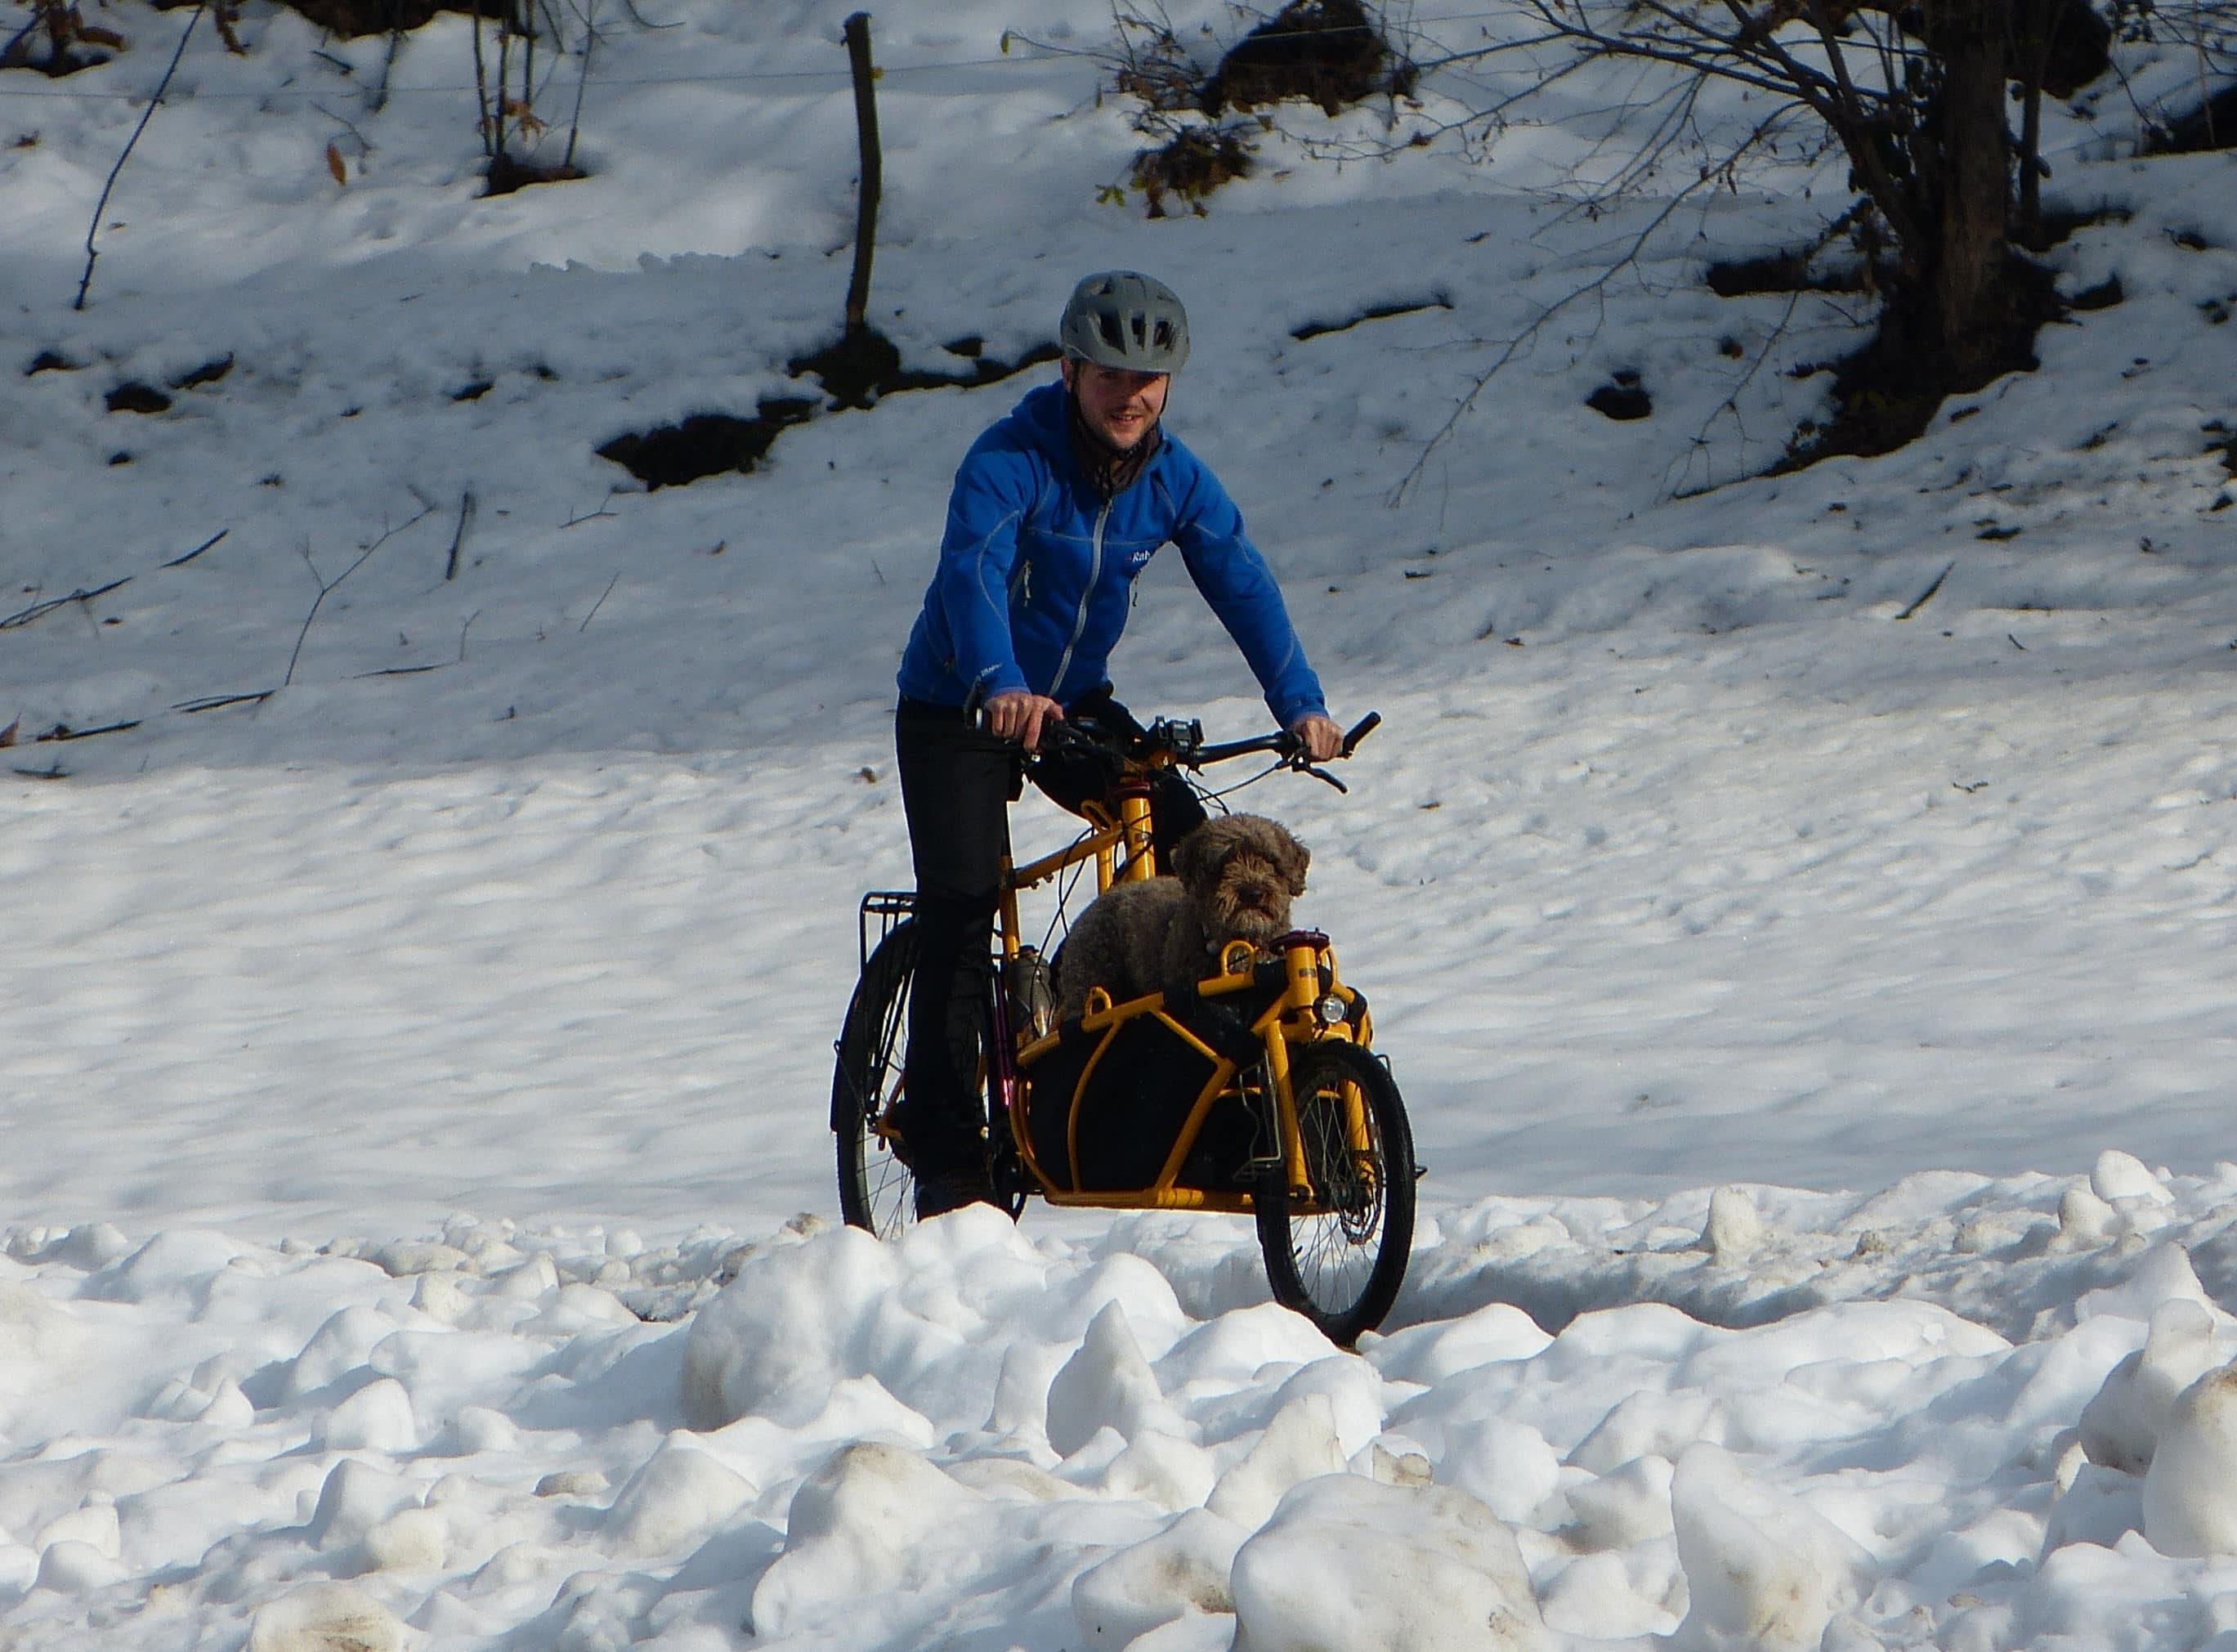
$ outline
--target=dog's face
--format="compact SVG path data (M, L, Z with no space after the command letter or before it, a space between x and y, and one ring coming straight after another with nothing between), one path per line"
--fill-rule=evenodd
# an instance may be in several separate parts
M1184 838L1173 853L1174 870L1204 921L1215 944L1242 938L1261 946L1291 928L1291 901L1305 890L1310 852L1279 823L1256 815L1234 815L1211 819Z

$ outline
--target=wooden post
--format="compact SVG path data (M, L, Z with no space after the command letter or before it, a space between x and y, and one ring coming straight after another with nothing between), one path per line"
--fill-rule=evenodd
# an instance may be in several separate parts
M878 207L881 190L881 158L874 96L874 72L871 60L868 12L856 12L847 18L842 25L852 71L861 159L861 174L856 241L846 311L846 332L851 338L865 329Z

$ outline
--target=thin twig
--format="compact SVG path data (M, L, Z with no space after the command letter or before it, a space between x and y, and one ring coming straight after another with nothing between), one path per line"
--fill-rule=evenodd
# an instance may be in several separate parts
M314 110L345 129L358 144L360 160L373 153L373 146L354 123L313 100L309 104Z
M51 743L72 741L131 730L141 726L142 719L133 719L89 729L73 730L59 723L54 729L33 737L33 743Z
M591 58L597 36L596 27L596 0L591 0L589 13L585 17L582 61L566 145L562 160L563 168L572 169Z
M445 578L446 582L454 581L459 571L461 549L470 524L475 511L475 497L470 490L462 492L458 525L447 557Z
M405 37L405 31L401 26L401 6L398 0L391 0L391 23L384 60L377 83L367 98L367 111L375 115L383 111L388 100L391 77Z
M182 565L196 558L227 537L230 531L228 527L220 531L195 549L182 556L160 565L161 568L171 568Z
M617 572L578 628L578 634L586 631L589 624L612 591L618 584L619 576Z
M1926 588L1911 604L1895 617L1897 621L1908 620L1924 607L1939 591L1957 564L1952 559L1935 578Z
M320 587L300 631L280 686L290 686L308 632L326 598L367 561L378 548L380 542L377 540L374 545L365 549L342 573L328 583L320 574L307 547L300 552Z
M270 698L276 691L267 690L254 692L202 697L174 704L169 709L185 714L193 714L232 705L246 704L260 704Z
M38 602L16 613L0 619L0 630L14 629L27 625L49 612L75 603L88 603L130 582L131 575L92 590L79 589L66 596Z
M119 175L163 99L198 22L208 7L208 0L199 0L180 39L172 58L146 109L108 175L89 222L86 241L86 264L72 307L81 312L84 309L97 255L96 244L99 228Z
M437 505L422 498L423 508L412 518L394 527L386 529L372 543L360 545L360 549L368 552L379 549L391 539L406 531L436 510ZM418 498L417 490L413 488L414 496Z

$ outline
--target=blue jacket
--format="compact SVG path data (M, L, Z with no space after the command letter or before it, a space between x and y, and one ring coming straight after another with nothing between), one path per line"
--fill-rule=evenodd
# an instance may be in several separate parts
M938 566L903 656L897 683L904 697L948 705L976 704L1001 691L1033 691L1068 706L1107 682L1107 661L1127 618L1132 583L1163 544L1177 544L1193 581L1237 644L1281 725L1325 710L1321 687L1296 636L1271 571L1246 536L1241 514L1208 467L1170 433L1135 482L1106 504L1089 483L1074 454L1063 386L1037 387L973 444L955 477Z

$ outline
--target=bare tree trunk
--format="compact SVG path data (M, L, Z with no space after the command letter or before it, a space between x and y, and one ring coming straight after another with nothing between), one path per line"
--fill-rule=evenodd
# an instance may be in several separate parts
M867 326L867 307L875 244L876 221L881 193L882 160L877 119L868 12L855 12L844 20L843 31L850 58L857 119L861 169L855 256L846 307L846 334L851 339L861 334Z
M1959 383L1976 382L1991 373L2001 355L2013 303L2004 274L2009 215L2011 163L2004 111L2009 49L2010 0L1930 0L1928 34L1943 67L1937 122L1943 175L1938 254L1932 283L1935 320L1943 350Z

